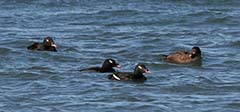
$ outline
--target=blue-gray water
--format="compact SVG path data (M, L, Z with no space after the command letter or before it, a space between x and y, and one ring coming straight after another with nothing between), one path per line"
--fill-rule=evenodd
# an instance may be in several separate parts
M0 7L0 112L69 112L84 111L93 112L97 111L106 112L116 111L125 112L129 111L144 112L235 112L240 111L240 20L240 0L234 0L124 0L15 0L0 0ZM76 70L92 66L100 66L105 58L115 58L123 67L118 71L132 71L134 67L137 63L143 63L152 71L152 75L145 75L149 79L144 83L136 83L111 81L107 79L107 73L100 74L96 73L80 72ZM203 55L202 66L180 65L171 64L161 61L161 54L167 54L179 50L190 50L192 46L198 46L202 49ZM41 52L29 51L25 48L34 42L41 42L45 36L52 36L58 45L58 52Z

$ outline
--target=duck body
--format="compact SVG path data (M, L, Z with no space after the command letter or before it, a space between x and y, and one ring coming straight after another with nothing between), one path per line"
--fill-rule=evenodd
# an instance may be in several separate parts
M30 50L43 51L52 51L57 52L57 49L55 47L51 46L45 46L41 43L35 43L31 45L26 48Z
M140 64L139 64L135 67L134 72L114 72L114 73L109 75L108 77L110 80L123 81L130 81L139 82L143 82L147 80L147 78L142 74L145 73L152 73L144 66L146 65Z
M111 80L124 81L129 81L142 82L147 80L147 78L143 75L135 76L135 74L130 72L116 72L114 73L108 76L110 77L107 77Z
M118 63L117 64L115 60L111 59L106 59L101 67L93 67L81 69L80 71L89 71L94 72L107 73L111 73L115 72L115 69L112 67L120 68L121 67Z
M191 52L181 51L179 51L175 53L167 55L164 55L164 60L171 63L185 64L194 62L201 61L201 51L199 47L193 47Z
M96 72L105 73L109 73L116 72L115 69L111 68L107 68L97 67L92 67L83 69L79 70L81 71L85 71Z
M26 48L29 50L44 51L52 51L57 52L56 45L51 37L48 37L44 38L44 39L43 43L34 43Z

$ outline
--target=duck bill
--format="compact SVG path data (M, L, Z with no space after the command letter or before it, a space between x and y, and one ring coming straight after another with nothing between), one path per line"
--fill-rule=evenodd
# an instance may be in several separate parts
M57 48L57 45L56 44L52 44L51 46Z
M147 70L145 70L145 73L149 74L153 73L151 71Z
M116 68L121 68L121 65L117 65Z

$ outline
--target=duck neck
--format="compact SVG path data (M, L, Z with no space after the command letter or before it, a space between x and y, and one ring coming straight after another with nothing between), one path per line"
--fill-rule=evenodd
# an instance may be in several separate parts
M103 69L108 70L113 69L113 68L109 66L104 65L100 68Z
M200 55L198 54L192 54L191 57L192 58L200 57Z
M143 74L139 69L135 69L134 71L134 75L133 73L134 77L142 77L143 75Z
M47 48L52 48L50 47L56 48L50 45L45 44L44 47Z
M196 54L191 54L191 58L195 58L196 56Z

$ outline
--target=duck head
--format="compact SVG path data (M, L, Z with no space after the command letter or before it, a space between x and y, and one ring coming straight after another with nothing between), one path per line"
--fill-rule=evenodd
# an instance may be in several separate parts
M51 37L47 37L43 39L45 40L43 42L44 46L52 47L57 48L57 46Z
M191 52L190 57L193 58L197 56L201 56L201 51L199 47L193 47Z
M120 66L114 59L106 59L104 62L102 67L105 68L105 67L108 68L108 67L113 68L111 67L121 68L121 64Z
M144 73L150 74L151 72L151 71L147 69L145 65L141 64L138 64L135 68L135 74L136 72L139 73L140 71L141 74Z

